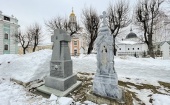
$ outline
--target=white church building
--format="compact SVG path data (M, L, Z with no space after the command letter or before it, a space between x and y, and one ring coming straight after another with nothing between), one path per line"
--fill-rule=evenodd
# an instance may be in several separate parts
M117 49L117 54L115 55L122 56L131 56L142 57L146 56L148 51L148 47L145 43L141 41L139 37L133 32L132 33L132 28L130 32L128 35L127 35L125 39L122 39L122 41L119 41L116 43L117 47L116 45ZM170 57L170 41L162 41L164 42L159 42L153 43L154 47L154 51L156 55L157 56L161 56L165 59Z
M14 35L14 33L18 31L19 26L18 24L18 20L13 16L9 16L2 14L1 10L0 13L0 55L3 54L14 54L18 53L18 43L15 43L14 38L12 35Z

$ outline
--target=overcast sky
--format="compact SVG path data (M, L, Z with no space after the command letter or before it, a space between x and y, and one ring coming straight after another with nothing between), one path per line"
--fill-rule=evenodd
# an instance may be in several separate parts
M35 22L37 22L43 26L43 30L46 30L44 26L44 21L52 18L59 15L60 16L66 17L67 16L68 18L72 10L72 6L74 9L74 11L76 15L79 22L81 22L81 13L83 8L86 7L92 6L93 7L98 11L98 13L102 14L102 11L106 10L110 2L114 3L117 0L0 0L0 11L4 12L2 13L9 16L14 15L19 21L19 25L21 26L21 30ZM137 0L129 0L129 4L131 8L131 10L133 10L133 6Z
M72 10L72 6L79 22L81 19L81 13L83 8L86 7L92 6L95 7L98 12L98 13L102 13L102 11L106 10L110 2L114 3L116 1L114 0L0 0L0 11L4 12L2 13L9 16L13 15L19 20L19 24L21 27L21 29L24 29L28 26L35 22L39 22L38 23L43 25L44 27L44 21L52 18L59 15L65 17L69 17L70 14ZM135 0L130 0L132 5L133 5ZM42 28L45 29L45 27Z

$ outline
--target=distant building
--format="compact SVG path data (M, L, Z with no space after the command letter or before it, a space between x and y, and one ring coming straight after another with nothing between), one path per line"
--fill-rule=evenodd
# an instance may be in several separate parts
M129 34L127 35L125 39L122 39L122 41L117 42L117 55L120 56L133 56L137 55L138 56L142 56L145 51L147 53L148 48L146 44L140 41L140 40L136 34L134 33L133 33L132 29L131 29Z
M130 32L128 35L127 35L125 39L122 39L122 41L119 41L116 43L117 47L116 45L117 49L117 55L120 56L131 56L142 57L148 55L148 45L147 47L146 43L142 42L135 33L132 32L132 28ZM154 49L154 51L155 55L159 57L160 56L161 56L165 59L169 58L170 56L170 41L161 41L163 42L159 42L153 43Z
M71 36L71 42L69 43L70 53L72 56L80 56L78 55L83 54L87 52L86 50L86 46L85 39L84 37L86 33L85 34L83 30L82 27L79 31ZM36 51L38 51L44 49L52 49L52 43L50 39L48 42L48 43L42 45L38 45L36 49ZM72 11L69 17L69 24L73 25L77 24L76 16L73 10ZM27 53L31 53L32 52L32 48L30 45L29 47L26 51ZM19 46L19 54L23 54L23 53L22 49L23 50L21 46Z
M85 33L83 33L83 29L80 29L82 30L78 30L80 31L78 32L72 36L72 38L70 44L70 51L71 55L78 56L81 54L86 53L85 50L85 45L84 41L85 41L84 37L83 37ZM76 16L72 8L72 12L69 17L69 23L73 25L77 24Z
M14 38L12 35L17 32L19 27L18 22L19 21L15 18L13 17L15 16L9 16L2 14L1 10L0 12L0 54L17 54L18 52L18 43L16 43Z

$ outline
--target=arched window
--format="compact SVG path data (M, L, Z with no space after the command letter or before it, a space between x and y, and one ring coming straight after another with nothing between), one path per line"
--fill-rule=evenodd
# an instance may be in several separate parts
M8 35L9 34L5 33L4 38L7 39L8 39Z

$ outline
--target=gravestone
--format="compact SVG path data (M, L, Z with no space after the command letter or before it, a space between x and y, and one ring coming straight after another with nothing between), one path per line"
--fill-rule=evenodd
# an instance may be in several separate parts
M68 47L68 42L72 41L71 40L71 38L67 33L67 32L60 29L56 29L54 32L54 34L51 38L51 40L53 43L53 50L51 59L50 64L50 75L45 78L45 85L42 85L44 86L38 88L38 90L46 93L49 94L53 93L54 94L58 96L65 96L75 88L79 85L81 84L77 79L75 74L73 74L73 69L72 62L70 54L69 45Z
M95 46L97 50L97 71L94 78L93 85L93 93L104 97L108 97L114 99L121 100L122 96L122 88L121 90L118 86L118 79L117 74L114 68L114 63L113 38L107 25L107 19L106 21L107 16L105 11L104 11L102 16L99 17L102 19L102 26L100 27L98 36L95 43Z

